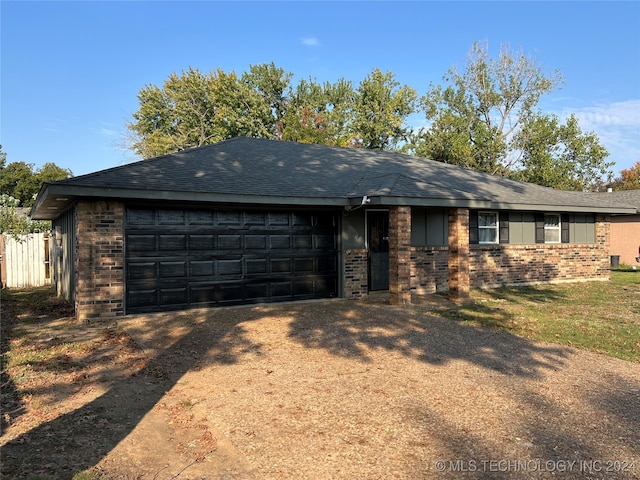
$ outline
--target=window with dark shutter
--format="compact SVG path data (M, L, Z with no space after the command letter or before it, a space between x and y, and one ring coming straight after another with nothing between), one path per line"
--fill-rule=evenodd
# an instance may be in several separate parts
M509 244L509 212L499 212L499 244Z
M570 219L568 214L564 214L562 215L561 216L561 243L569 243L570 241Z
M469 244L478 244L479 242L478 216L478 211L470 211L469 216Z
M545 243L544 215L545 214L539 213L535 213L535 243Z

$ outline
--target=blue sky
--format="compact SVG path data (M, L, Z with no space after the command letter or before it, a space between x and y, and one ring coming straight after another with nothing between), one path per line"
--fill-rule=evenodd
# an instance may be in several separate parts
M465 67L468 52L475 41L486 41L493 57L504 43L533 57L549 72L559 69L567 84L542 100L542 110L562 117L575 112L583 131L595 131L609 152L615 175L640 160L640 1L574 2L474 1L424 2L218 2L128 1L40 2L4 0L0 2L1 37L0 140L8 162L23 161L39 166L50 161L79 175L137 160L134 154L123 147L127 123L138 107L137 92L147 84L161 85L169 74L193 67L205 72L219 68L241 74L251 65L271 62L294 74L294 84L301 78L313 77L319 81L335 81L342 76L356 85L375 68L395 73L397 80L424 94L431 83L443 84L442 77L451 66Z

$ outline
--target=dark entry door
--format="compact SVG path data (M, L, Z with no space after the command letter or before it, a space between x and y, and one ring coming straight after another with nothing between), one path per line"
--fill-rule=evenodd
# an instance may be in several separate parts
M369 291L389 290L389 238L388 234L389 222L389 215L387 211L369 211L367 214L367 232L368 248L369 270Z

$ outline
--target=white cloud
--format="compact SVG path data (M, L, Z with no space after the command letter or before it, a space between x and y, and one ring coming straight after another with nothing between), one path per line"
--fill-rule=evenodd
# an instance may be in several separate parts
M572 109L567 107L559 115L563 120L573 113L578 118L580 129L584 132L594 132L610 154L607 160L615 162L614 172L631 167L635 162L640 161L640 99L633 99L625 101L606 104L598 104L591 106Z
M314 37L305 37L301 39L301 41L302 45L312 47L316 47L320 46L320 43L318 39Z
M601 127L618 126L640 127L640 100L628 100L628 101L609 103L611 104L600 104L589 107L580 108L573 111L585 129Z

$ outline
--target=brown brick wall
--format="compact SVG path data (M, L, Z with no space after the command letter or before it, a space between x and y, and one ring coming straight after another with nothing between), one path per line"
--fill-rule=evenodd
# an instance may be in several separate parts
M609 234L609 218L604 216L596 216L596 244L584 244L568 243L563 244L511 245L496 245L486 246L474 245L471 249L470 267L471 285L479 287L490 287L519 284L608 279L610 275Z
M345 251L344 256L344 281L343 294L345 298L357 298L368 295L368 258L366 249L350 249Z
M412 290L419 294L428 294L448 290L448 260L449 256L448 247L413 247L411 255L411 284Z
M610 278L609 235L610 230L608 217L598 216L596 220L596 244L480 245L472 245L469 249L469 279L471 287L494 287L502 285L606 279ZM412 289L419 294L448 289L448 268L449 252L446 247L412 247Z
M75 305L77 318L82 321L119 316L124 315L124 205L118 202L102 201L88 201L80 200L76 207L76 284Z
M390 304L398 304L411 303L411 208L406 206L399 206L397 207L391 207L389 213L389 300Z

